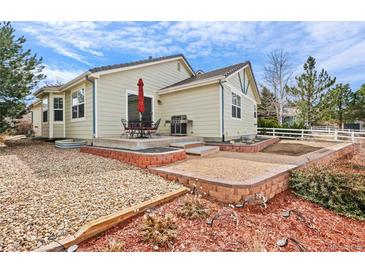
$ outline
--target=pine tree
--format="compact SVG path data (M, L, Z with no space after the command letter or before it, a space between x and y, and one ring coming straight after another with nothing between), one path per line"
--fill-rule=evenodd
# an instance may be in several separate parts
M258 118L272 118L276 119L277 117L277 109L276 102L275 98L273 94L266 86L262 86L262 88L260 94L261 99L261 103L258 107Z
M353 94L350 106L350 114L353 121L364 121L365 123L365 84L363 84L359 90L358 90L354 93Z
M38 58L36 54L32 55L30 49L26 50L23 47L26 40L23 36L16 38L15 35L15 31L10 22L0 23L0 133L10 127L9 121L19 116L25 108L25 98L37 84L41 80L46 76L41 73L44 67L41 64L43 58Z
M340 128L343 128L344 121L347 120L349 112L349 108L351 101L352 96L352 92L349 84L343 84L341 83L336 85L334 88L330 89L328 93L324 97L323 102L324 100L324 105L328 110L330 118L334 118L337 122Z
M321 109L321 99L326 92L335 82L336 78L331 78L327 72L323 68L319 74L315 68L316 64L315 58L309 56L306 63L304 65L304 72L300 75L295 77L296 82L296 86L288 88L288 90L295 98L295 103L296 107L299 111L300 118L301 118L305 125L310 126L317 121L320 120L323 113Z

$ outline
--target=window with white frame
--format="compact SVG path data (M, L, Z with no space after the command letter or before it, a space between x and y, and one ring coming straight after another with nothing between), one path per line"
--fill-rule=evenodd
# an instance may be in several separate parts
M56 97L53 99L54 113L54 121L57 122L62 122L63 120L63 98L61 97Z
M254 118L257 118L257 107L258 106L254 105Z
M48 122L48 98L44 98L42 101L42 120L44 123Z
M84 93L84 89L81 89L81 90L73 92L72 95L72 119L76 119L85 117L84 111L85 109L84 98L85 94Z
M180 71L181 71L181 66L180 62L177 62L177 70Z
M241 96L237 95L237 94L232 92L232 117L235 118L241 118Z

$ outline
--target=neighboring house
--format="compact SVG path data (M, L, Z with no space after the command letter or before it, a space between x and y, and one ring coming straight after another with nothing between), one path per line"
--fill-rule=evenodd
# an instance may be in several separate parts
M298 114L298 112L297 108L293 107L286 107L284 108L283 117L283 122L289 125L293 125L297 120Z
M122 132L121 119L131 120L138 118L136 103L138 88L137 83L140 77L144 81L145 104L146 111L143 115L143 119L155 121L161 117L159 133L163 135L170 135L170 121L172 115L187 115L188 123L187 134L202 137L213 140L227 140L244 136L255 135L257 131L257 106L260 102L259 94L250 63L246 62L207 72L196 73L182 54L129 63L99 67L91 69L62 86L43 87L34 93L38 101L31 106L33 117L41 117L41 123L36 120L34 127L40 127L41 136L49 138L77 138L90 140L97 138L119 137Z

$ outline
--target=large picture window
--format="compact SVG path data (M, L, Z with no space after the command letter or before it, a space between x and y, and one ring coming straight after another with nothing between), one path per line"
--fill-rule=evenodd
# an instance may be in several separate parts
M63 98L56 97L53 102L54 104L54 121L61 122L63 121Z
M241 96L237 95L236 93L232 93L232 117L235 118L241 118Z
M84 118L85 116L84 112L85 108L84 99L84 89L82 89L78 91L72 93L72 119Z
M44 123L48 122L48 98L44 98L42 101L42 120Z

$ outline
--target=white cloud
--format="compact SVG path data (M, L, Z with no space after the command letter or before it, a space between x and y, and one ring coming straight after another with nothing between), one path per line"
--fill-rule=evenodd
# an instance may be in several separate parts
M59 83L57 82L65 83L71 80L77 76L83 73L85 71L79 70L75 70L63 69L53 65L45 65L45 67L42 73L46 75L47 77L42 81L49 83Z
M226 58L234 59L238 61L246 60L248 56L253 59L253 64L260 71L264 65L266 55L271 51L281 49L289 53L295 70L302 71L302 65L310 54L317 59L318 69L323 67L339 76L347 75L346 70L359 71L358 67L365 63L365 23L361 22L113 22L41 22L39 23L19 23L22 31L34 37L40 45L50 48L55 52L91 66L98 60L104 58L108 50L126 55L131 54L158 56L176 53L184 53L189 59L200 58L206 59L211 57L224 63ZM361 76L352 76L355 80Z

